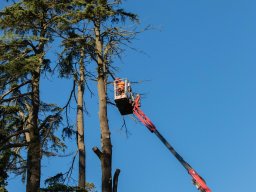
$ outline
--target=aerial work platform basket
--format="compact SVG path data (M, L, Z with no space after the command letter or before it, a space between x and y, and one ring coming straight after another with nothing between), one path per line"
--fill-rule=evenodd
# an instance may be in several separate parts
M133 104L134 98L131 90L131 86L130 82L126 79L116 78L114 81L114 98L116 105L118 108L122 116L123 115L132 114L133 112Z

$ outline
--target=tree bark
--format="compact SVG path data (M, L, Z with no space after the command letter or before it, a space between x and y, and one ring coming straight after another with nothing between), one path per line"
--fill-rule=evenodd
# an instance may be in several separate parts
M27 180L26 191L29 192L37 192L40 190L40 186L41 164L41 148L39 131L38 126L38 116L40 101L39 93L40 71L40 66L38 66L36 70L32 73L32 84L31 82L32 88L32 103L30 109L29 108L28 126L30 141L28 145L27 164Z
M78 90L77 95L77 142L79 153L79 176L78 174L79 181L78 186L82 188L85 188L86 180L86 154L84 140L84 114L83 116L84 110L84 104L83 106L84 100L83 102L84 94L85 72L84 71L84 50L82 47L80 55L79 70Z
M107 109L106 88L106 81L105 64L103 59L103 55L102 50L103 44L100 35L100 25L96 23L94 28L96 44L97 63L98 65L98 84L99 108L99 117L101 133L102 159L101 157L102 179L102 192L112 192L112 147L110 133L107 116Z

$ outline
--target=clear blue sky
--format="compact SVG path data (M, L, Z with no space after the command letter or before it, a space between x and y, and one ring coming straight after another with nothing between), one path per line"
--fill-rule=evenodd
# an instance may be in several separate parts
M256 191L255 181L256 175L256 85L256 12L256 0L141 0L139 1L126 1L124 7L140 15L142 25L152 24L157 29L140 34L132 46L146 53L145 55L128 49L122 60L115 63L120 66L119 76L128 78L133 81L144 80L150 80L132 87L137 92L141 92L146 94L142 102L142 109L152 120L160 131L178 151L206 181L213 192L233 192ZM122 125L122 118L116 109L109 106L109 122L112 133L113 151L113 173L115 168L120 168L119 187L119 192L197 192L196 188L192 185L190 177L184 169L156 137L140 124L134 122L129 116L125 118L130 134L127 139L124 130L120 129ZM88 158L87 162L88 170L87 175L88 181L95 183L99 192L101 183L100 162L90 148L94 146L100 146L99 137L99 126L97 110L97 98L90 98L88 93L86 102L90 115L85 117L87 154ZM67 82L61 81L55 82L45 81L42 90L43 98L62 104L65 100L64 96L59 97L59 93L66 94L65 90L72 86ZM70 166L71 159L51 159L43 161L42 180L50 174L66 170ZM11 192L24 191L25 187L16 178L9 181L9 188ZM69 151L75 151L75 141L69 147Z

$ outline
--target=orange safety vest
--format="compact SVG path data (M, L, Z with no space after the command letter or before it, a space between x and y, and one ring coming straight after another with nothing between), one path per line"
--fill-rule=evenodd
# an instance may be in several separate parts
M121 81L117 83L118 90L119 89L124 89L125 85L125 82Z

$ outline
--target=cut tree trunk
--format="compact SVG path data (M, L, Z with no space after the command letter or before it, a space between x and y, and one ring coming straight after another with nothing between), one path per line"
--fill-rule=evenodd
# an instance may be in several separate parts
M114 176L113 183L113 192L117 192L118 190L117 191L118 187L118 178L121 171L120 169L116 169Z

